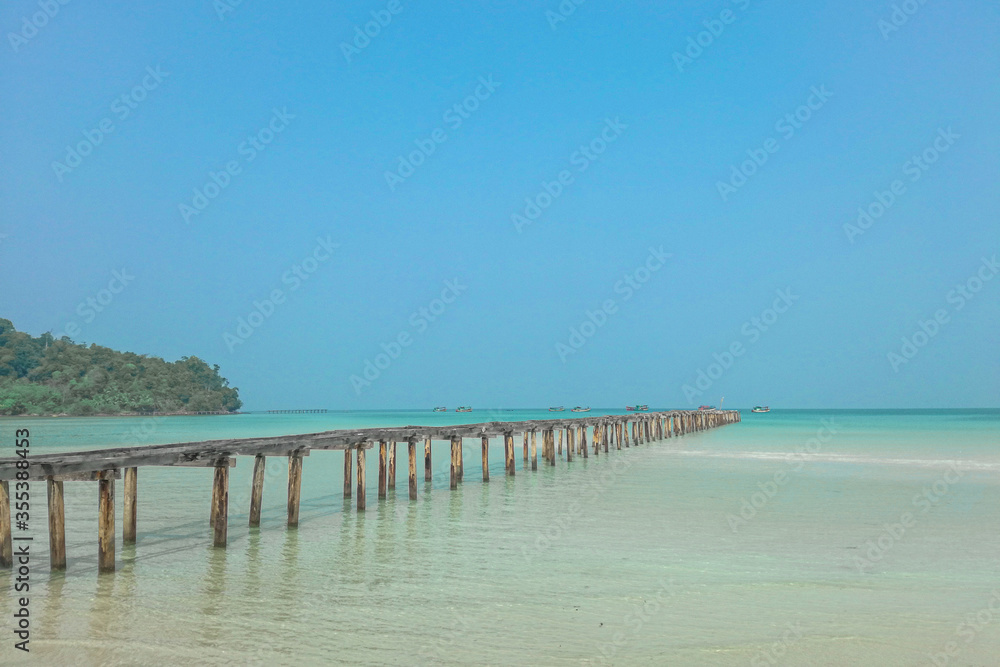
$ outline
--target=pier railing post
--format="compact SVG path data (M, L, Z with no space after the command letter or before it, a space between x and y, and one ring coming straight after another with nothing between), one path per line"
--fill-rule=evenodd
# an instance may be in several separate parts
M46 479L47 489L50 558L50 570L55 571L66 569L65 523L63 481L55 481L50 477Z
M225 457L217 461L214 469L213 492L213 509L212 513L213 523L213 547L225 547L227 543L228 515L229 460Z
M410 438L407 443L408 447L408 482L409 500L417 500L416 458L416 443L414 439Z
M124 472L123 525L123 544L135 544L136 540L137 524L137 467L127 467ZM60 496L62 490L60 481Z
M102 471L99 482L98 550L98 568L101 573L115 572L115 513L114 490L114 470Z
M366 508L366 477L365 472L366 450L365 445L368 443L362 442L357 446L357 483L356 495L357 497L357 511L362 513Z
M10 569L13 565L12 540L11 533L11 519L9 499L9 484L7 480L2 480L0 483L0 568Z
M258 527L260 524L260 520L262 501L262 492L265 475L266 463L266 456L263 454L256 454L254 461L254 466L251 485L249 516L249 527ZM351 480L348 477L348 486ZM346 454L349 456L349 449Z
M299 514L303 456L302 451L296 450L289 457L288 496L288 513L287 525L290 527L297 527L299 520Z

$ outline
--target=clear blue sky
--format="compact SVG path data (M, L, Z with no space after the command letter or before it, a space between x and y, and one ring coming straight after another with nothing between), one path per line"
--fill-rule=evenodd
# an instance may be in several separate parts
M75 339L172 359L193 354L219 365L251 409L304 407L361 408L650 404L681 407L701 403L795 407L1000 406L1000 281L981 261L1000 252L1000 6L993 2L926 3L891 32L892 2L779 3L771 2L584 3L562 22L551 18L559 2L434 3L388 2L286 3L245 0L221 20L212 1L67 3L35 31L23 23L41 10L35 0L11 0L0 12L0 157L0 314L32 334L79 326ZM350 380L402 333L409 342L370 385L355 387ZM844 229L898 179L899 195L860 236ZM276 288L285 299L238 344L225 339ZM180 212L231 161L238 171L197 216ZM386 176L420 141L435 151L391 189ZM611 313L578 350L570 333L610 300ZM73 168L66 153L103 123L113 129ZM374 11L392 19L362 48L345 49ZM739 188L729 178L749 153L768 158ZM520 231L511 218L541 193L547 208ZM945 321L911 350L904 346L939 309ZM688 62L676 58L709 27L719 32ZM775 319L766 312L787 287L796 298ZM743 350L728 368L709 369L735 343ZM433 302L455 278L463 288L450 304ZM784 117L811 102L808 119L793 126ZM938 159L922 168L907 162L927 150ZM973 299L951 291L972 279ZM316 239L340 245L329 255ZM624 279L649 279L634 291ZM771 320L764 332L751 318Z

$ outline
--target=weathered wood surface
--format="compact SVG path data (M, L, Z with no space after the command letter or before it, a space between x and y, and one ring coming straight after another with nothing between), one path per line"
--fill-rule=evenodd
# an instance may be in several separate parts
M366 462L366 447L357 447L357 499L356 503L358 512L364 511L366 507L366 472L365 468Z
M294 452L289 457L288 489L287 518L287 526L294 527L298 525L300 502L302 470L303 461L301 452Z
M137 520L137 467L130 467L125 470L124 483L123 518L123 544L133 544L136 542ZM60 484L60 494L61 492L61 482Z
M249 513L249 526L255 527L260 525L260 520L262 500L262 494L266 465L266 455L259 454L255 456L254 468L252 478L251 497L251 501ZM347 476L346 485L349 489L351 480L350 476ZM346 454L349 460L350 452L347 451Z
M47 483L47 495L49 515L48 519L50 551L50 569L54 571L66 569L65 520L64 507L63 482L49 479Z
M408 491L410 500L417 500L416 458L416 441L411 438L408 442Z
M671 411L643 416L641 421L630 415L554 419L516 422L493 422L463 425L437 426L411 426L357 430L342 430L261 438L230 439L132 447L125 447L33 456L28 471L30 480L43 480L51 477L65 481L88 478L88 473L154 465L165 466L180 466L187 465L215 467L221 459L231 460L235 456L275 455L286 456L297 450L306 455L311 450L342 450L362 447L369 448L377 441L407 441L412 438L449 440L453 437L501 437L508 432L525 434L525 460L528 460L528 433L540 430L593 427L597 425L629 422L632 428L631 438L625 440L626 444L638 444L643 437L649 438L649 420L656 416L676 418L681 434L705 428L710 424L733 423L711 418L734 411ZM0 480L15 480L17 457L0 458ZM427 452L425 447L425 474L429 470ZM459 480L462 471L459 460Z
M115 513L114 490L114 478L109 476L106 478L102 478L99 482L98 548L98 563L99 573L115 572Z
M13 563L12 552L11 521L9 497L9 482L5 480L0 482L0 567L5 568L11 568Z
M228 521L228 500L229 478L229 467L228 462L224 461L214 468L212 516L213 538L213 547L225 547L227 543Z

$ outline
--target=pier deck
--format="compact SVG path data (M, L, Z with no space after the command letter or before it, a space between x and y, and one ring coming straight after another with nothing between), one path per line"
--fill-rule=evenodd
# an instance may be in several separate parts
M554 465L565 449L565 461L608 453L611 446L617 450L741 421L736 410L674 411L619 415L438 426L412 426L347 430L258 438L244 438L105 449L0 459L0 568L13 567L9 481L46 481L49 510L50 563L53 570L66 569L63 482L98 482L98 571L115 571L115 520L114 485L124 475L124 509L123 542L136 542L138 468L150 466L211 467L215 469L210 517L215 547L226 547L228 520L229 471L238 456L251 456L255 459L250 498L250 526L259 526L266 456L288 457L288 526L297 526L304 457L313 451L336 450L344 451L344 498L352 497L352 482L356 481L356 510L366 510L366 451L378 445L378 498L386 498L387 489L396 487L396 443L407 443L409 501L416 501L416 447L423 442L425 480L431 479L431 442L437 440L451 442L450 489L456 489L464 477L463 438L481 439L483 482L489 482L489 440L495 436L504 439L504 472L508 477L516 474L514 445L517 434L522 437L524 470L537 471L538 435L540 431L543 464ZM351 469L356 458L356 473Z

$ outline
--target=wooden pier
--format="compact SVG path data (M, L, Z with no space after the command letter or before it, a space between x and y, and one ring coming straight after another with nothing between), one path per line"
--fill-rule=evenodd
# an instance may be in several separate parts
M249 510L249 526L259 526L265 462L268 455L288 458L287 526L298 526L303 458L315 451L339 450L344 452L344 498L352 498L352 481L356 481L355 503L358 512L366 510L366 451L378 444L378 499L387 498L387 489L396 489L396 444L407 443L408 501L417 500L417 445L423 441L424 481L431 481L431 442L437 440L451 443L450 488L456 490L464 478L463 438L476 438L482 443L482 482L489 483L489 441L493 436L503 439L505 476L515 476L515 438L523 441L523 471L537 471L539 442L544 466L554 466L565 450L565 461L607 454L611 448L618 450L741 421L739 412L734 410L680 411L513 422L498 422L444 426L415 426L329 431L321 433L118 448L34 456L28 459L0 458L0 568L12 568L10 481L46 481L48 494L50 562L52 571L66 568L63 486L65 482L97 482L98 491L98 571L115 571L115 481L124 478L123 543L136 543L138 468L150 466L212 467L214 472L209 522L215 547L227 546L229 491L229 471L238 456L254 457Z

